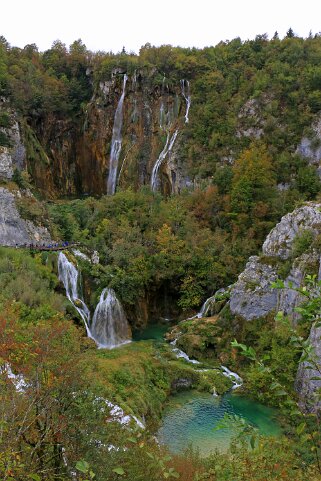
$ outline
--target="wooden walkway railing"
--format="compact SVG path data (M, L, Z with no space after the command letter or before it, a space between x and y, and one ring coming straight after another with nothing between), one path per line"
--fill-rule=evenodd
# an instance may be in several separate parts
M32 244L33 243L13 246L3 246L6 247L15 247L21 249L26 249L34 251L60 251L67 250L73 248L78 247L82 244L77 242L73 243L67 242L69 243L54 243L46 245Z

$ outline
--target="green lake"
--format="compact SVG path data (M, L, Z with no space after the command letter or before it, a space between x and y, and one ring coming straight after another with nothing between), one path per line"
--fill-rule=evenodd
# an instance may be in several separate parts
M162 424L157 435L160 443L166 445L172 453L179 453L191 445L199 450L201 455L205 456L216 449L222 452L228 449L232 438L236 435L236 430L231 427L214 431L215 426L222 420L225 413L240 416L258 429L261 435L277 436L281 435L281 429L276 419L277 411L244 397L232 393L219 397L215 397L210 394L193 391L184 391L171 397L163 415Z
M163 321L165 322L160 322L148 324L144 329L140 330L133 331L133 336L132 334L133 341L150 340L164 341L164 337L165 333L169 330L172 324L168 321Z

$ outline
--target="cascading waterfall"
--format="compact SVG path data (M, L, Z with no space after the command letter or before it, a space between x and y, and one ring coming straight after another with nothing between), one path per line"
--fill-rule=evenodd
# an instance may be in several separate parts
M130 328L124 311L113 290L109 288L105 288L101 294L99 302L95 310L92 322L91 331L93 337L100 347L113 348L122 344L131 342L129 338Z
M112 348L130 342L130 329L124 311L113 290L107 288L103 290L93 316L91 324L90 321L90 312L81 295L78 289L79 277L79 273L75 266L69 261L63 252L60 252L58 258L58 267L59 279L63 282L66 292L67 297L78 312L83 320L86 328L87 336L93 339L99 347Z
M232 286L228 286L228 288L222 288L215 292L215 294L207 299L206 300L197 314L190 318L188 319L192 319L206 317L212 305L217 301L219 296L222 296L225 292L226 294L231 287Z
M164 149L161 152L153 168L151 178L151 188L154 193L157 189L158 185L158 173L161 165L167 155L169 155L173 147L178 134L178 128L173 134L171 138L169 133L168 133Z
M200 364L200 362L196 360L192 359L183 351L176 347L177 341L177 339L176 339L170 343L173 347L174 345L173 349L172 349L175 354L177 358L182 358L186 360L188 362L194 364Z
M123 104L125 95L126 83L128 78L126 74L124 76L122 93L116 109L114 120L112 139L111 146L110 162L109 167L109 174L107 184L107 194L112 195L115 193L118 165L119 158L121 150L122 142L122 137L121 133L122 129L123 113Z
M232 389L234 390L235 389L242 386L243 382L242 378L236 373L231 371L225 366L221 365L221 368L223 372L223 375L227 377L232 380L233 385Z
M79 273L75 266L69 261L63 252L60 252L58 258L58 268L59 280L62 281L66 291L66 295L69 300L78 312L84 322L86 328L87 336L92 338L89 326L90 322L90 312L81 295L78 290Z
M190 88L190 84L188 80L183 79L181 80L180 80L182 96L183 96L186 102L186 108L185 119L185 123L188 123L189 121L189 112L191 104ZM187 87L186 91L185 89L185 84Z

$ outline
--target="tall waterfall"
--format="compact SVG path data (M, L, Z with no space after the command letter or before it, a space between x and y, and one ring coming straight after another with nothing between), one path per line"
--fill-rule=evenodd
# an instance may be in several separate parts
M126 318L125 313L113 290L111 289L105 288L101 294L99 302L95 310L92 322L91 332L93 337L100 347L112 348L122 344L130 342L129 335L130 330L128 322Z
M79 275L78 271L74 265L69 261L63 252L60 252L58 258L58 268L59 280L61 280L64 285L66 291L66 295L69 300L78 312L84 322L86 329L88 337L92 337L89 326L90 320L90 312L81 295L78 290Z
M166 157L171 151L173 147L178 134L178 129L177 131L176 129L171 138L169 133L168 132L167 137L165 145L158 158L156 161L152 171L151 180L151 188L154 193L157 190L158 184L158 174L160 167L162 163Z
M159 115L159 125L161 130L163 130L165 125L165 116L166 116L165 112L164 99L163 101L164 91L165 82L166 78L165 75L164 75L162 83L161 100L160 110Z
M190 88L190 84L188 80L182 79L180 82L182 95L184 98L186 102L186 108L185 119L185 123L188 123L189 121L189 112L191 104ZM186 91L185 89L185 84L187 87Z
M105 289L103 290L93 316L92 322L90 323L91 318L89 309L85 303L79 290L79 273L77 269L67 258L63 252L60 252L58 258L58 270L59 278L64 285L66 292L66 296L80 315L84 322L86 328L87 336L93 339L99 347L113 348L130 341L130 329L123 309L116 296L115 292L111 289Z
M121 151L122 141L121 130L122 132L123 110L123 104L125 95L126 83L128 78L126 74L124 76L122 93L116 109L114 120L111 149L109 168L109 174L107 184L107 194L112 196L115 192L118 166L119 156Z

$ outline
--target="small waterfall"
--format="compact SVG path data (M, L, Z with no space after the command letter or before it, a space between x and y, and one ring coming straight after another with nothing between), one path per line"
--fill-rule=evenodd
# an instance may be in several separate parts
M188 362L194 364L200 364L200 362L196 360L192 359L190 359L188 355L183 351L176 347L177 341L177 337L175 340L170 343L170 345L174 346L172 350L175 354L177 358L182 358L186 360Z
M16 391L20 393L25 392L26 388L27 389L28 385L23 375L21 374L14 374L12 370L11 365L8 363L3 364L5 365L0 366L0 375L5 374L6 375L8 379L10 379L14 386Z
M223 372L223 375L231 379L233 385L232 389L234 390L235 389L242 386L243 382L242 378L236 373L231 371L225 366L221 365L221 368Z
M216 299L216 294L213 296L212 296L206 300L202 306L200 311L199 312L195 317L199 318L206 317L208 311L213 301L214 303Z
M206 317L211 307L218 299L218 297L228 292L231 287L231 286L226 287L228 288L222 288L215 292L215 294L207 299L206 300L202 306L199 312L194 316L188 319L190 319Z
M114 120L112 139L111 146L110 162L109 167L109 174L107 184L107 194L112 196L115 192L118 166L119 156L121 151L122 141L121 130L122 132L123 109L123 105L125 94L126 83L128 78L126 74L124 76L122 93L116 109Z
M190 88L190 84L188 80L183 79L181 80L180 80L182 96L183 96L186 102L186 108L185 119L185 123L188 123L189 121L189 112L191 104ZM185 84L187 87L186 91L185 89Z
M114 292L112 289L105 288L101 294L99 302L95 310L92 322L91 331L93 337L96 341L99 347L113 348L122 344L129 343L130 341L129 336L130 328L123 309Z
M58 268L59 280L62 281L66 291L66 295L69 300L78 312L83 320L85 325L88 337L92 338L89 326L90 320L90 312L78 290L79 273L75 266L70 262L68 260L64 253L60 251L58 258Z
M161 165L167 155L169 155L173 147L178 134L178 129L177 131L176 129L171 138L169 133L168 132L167 137L165 145L158 158L153 168L151 178L151 188L154 193L157 190L158 184L158 173Z

